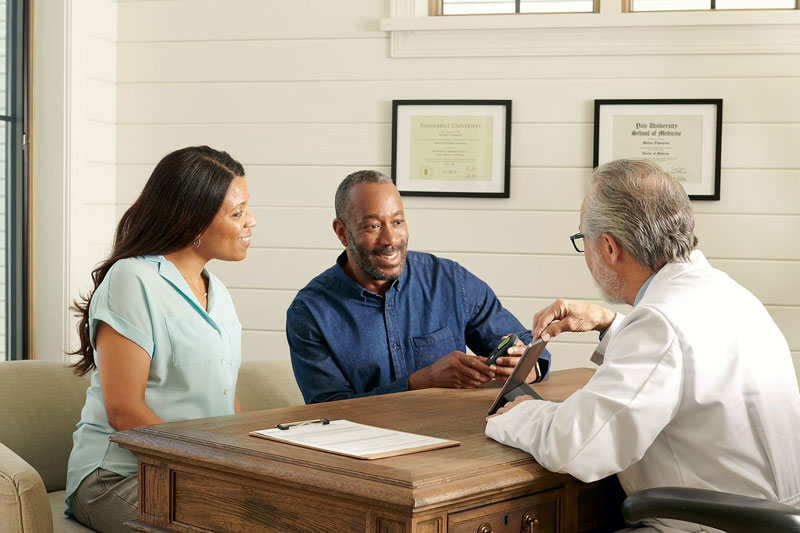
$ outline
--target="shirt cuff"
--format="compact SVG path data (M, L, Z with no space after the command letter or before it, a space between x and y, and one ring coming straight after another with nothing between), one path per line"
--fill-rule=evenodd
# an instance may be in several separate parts
M409 389L408 383L409 379L407 375L394 381L383 387L383 393L391 393L408 391Z

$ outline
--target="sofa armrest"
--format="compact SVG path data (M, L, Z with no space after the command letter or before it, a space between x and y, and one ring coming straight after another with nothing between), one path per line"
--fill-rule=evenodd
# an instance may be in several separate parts
M53 533L53 520L49 502L44 484L38 472L9 448L0 443L0 524L3 524L3 532L23 533L28 532L36 532Z
M709 490L680 487L661 487L639 491L628 496L623 503L622 508L623 517L627 523L633 524L647 518L674 519L695 523L723 530L729 533L780 532L800 532L800 509L769 500Z

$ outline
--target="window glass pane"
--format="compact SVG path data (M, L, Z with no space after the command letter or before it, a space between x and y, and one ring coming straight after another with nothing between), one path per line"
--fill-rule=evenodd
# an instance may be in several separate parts
M711 0L633 0L632 5L632 11L663 11L686 10L707 10L711 9ZM717 0L715 8L718 10L729 9L793 9L797 7L796 0Z
M446 15L465 14L484 14L515 13L517 8L515 0L442 0L442 14ZM594 0L520 0L520 13L552 13L575 12L594 12Z
M632 11L658 11L681 10L707 10L711 8L711 4L710 0L632 0Z
M484 14L515 13L516 2L506 0L498 1L484 0L480 1L472 0L444 0L442 13L445 15L466 14Z
M717 9L792 9L796 8L796 0L717 0L716 5Z
M7 104L6 93L6 67L7 33L7 0L0 0L0 115L6 115Z
M594 12L594 4L593 0L521 0L520 13L542 13L565 12Z

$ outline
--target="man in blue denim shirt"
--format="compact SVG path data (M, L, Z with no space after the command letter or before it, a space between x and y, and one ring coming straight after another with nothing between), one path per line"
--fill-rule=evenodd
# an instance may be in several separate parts
M295 298L287 312L287 334L295 377L307 403L322 402L362 396L434 387L472 388L494 379L507 379L532 334L504 308L488 286L457 263L428 254L407 251L408 236L401 198L390 178L373 171L359 171L348 176L337 188L333 229L346 249L339 257L336 264L312 280ZM484 365L485 357L464 354L467 345L476 353L488 356L503 336L515 332L522 341L494 365ZM550 365L550 354L545 351L539 361L541 375L545 377Z

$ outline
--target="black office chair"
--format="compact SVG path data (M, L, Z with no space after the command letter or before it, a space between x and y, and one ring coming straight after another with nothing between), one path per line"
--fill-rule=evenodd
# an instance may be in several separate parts
M633 525L644 519L651 518L672 519L695 523L719 529L731 533L800 533L800 509L768 500L709 490L678 487L661 487L648 489L629 495L622 504L622 516L629 525Z

